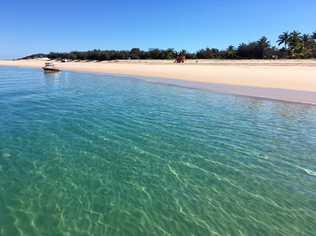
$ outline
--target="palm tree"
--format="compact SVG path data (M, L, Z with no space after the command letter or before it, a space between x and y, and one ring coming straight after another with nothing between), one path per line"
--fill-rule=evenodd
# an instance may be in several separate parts
M302 40L301 33L297 31L294 31L290 33L289 39L289 43L296 44L301 42Z
M308 34L303 34L301 38L301 39L303 43L304 47L308 47L312 42L312 36Z
M289 38L290 36L288 32L283 32L279 37L277 41L277 42L279 46L283 44L284 44L284 45L286 49L289 42Z
M297 31L294 31L290 33L288 43L291 57L298 58L296 57L301 57L303 54L304 46L302 38L301 33Z
M303 34L301 38L303 43L303 54L304 58L309 58L313 55L311 55L312 47L314 42L311 35L307 34Z
M266 54L268 50L270 47L270 42L267 38L267 37L264 36L262 37L257 41L257 45L259 46L260 54L260 58L264 59L266 56Z
M260 48L264 49L269 47L270 45L270 43L268 39L266 39L268 38L264 36L260 38L257 42Z
M236 49L235 49L233 45L230 45L226 50L226 58L231 59L235 59L237 55Z
M309 34L303 34L302 37L302 41L304 42L308 42L311 38Z

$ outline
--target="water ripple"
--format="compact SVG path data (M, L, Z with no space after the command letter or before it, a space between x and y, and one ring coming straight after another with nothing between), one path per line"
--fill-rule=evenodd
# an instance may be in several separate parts
M316 230L315 172L316 160L316 107L209 93L201 91L149 83L129 78L73 73L68 72L57 75L43 75L40 71L29 69L0 68L0 235L245 235L312 235Z

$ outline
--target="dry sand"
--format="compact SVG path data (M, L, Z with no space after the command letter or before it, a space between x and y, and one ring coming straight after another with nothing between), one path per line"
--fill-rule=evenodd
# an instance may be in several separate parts
M244 60L240 61L222 60L189 60L184 64L175 64L170 61L164 60L160 61L148 60L140 61L122 61L100 62L54 62L57 67L63 70L85 72L102 73L142 77L146 80L151 82L164 83L194 88L210 90L216 92L258 97L303 103L316 104L316 60L279 60L275 61L261 60ZM0 61L0 66L11 66L41 68L47 59L35 59L37 60Z

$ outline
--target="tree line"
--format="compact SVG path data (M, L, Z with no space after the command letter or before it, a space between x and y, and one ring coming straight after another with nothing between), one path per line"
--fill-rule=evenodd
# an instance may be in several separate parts
M230 46L226 50L221 50L214 48L207 48L196 51L198 52L191 53L185 50L177 51L171 48L169 49L150 49L146 51L136 48L129 50L100 50L80 51L64 52L60 53L56 52L52 52L48 54L34 54L21 59L30 59L47 57L50 59L89 60L94 60L98 61L113 60L144 59L167 59L172 60L179 56L184 56L188 59L303 59L316 58L316 32L309 34L303 34L297 31L293 31L291 32L284 32L278 37L277 46L273 46L267 37L261 37L259 40L247 43L241 43L238 47Z

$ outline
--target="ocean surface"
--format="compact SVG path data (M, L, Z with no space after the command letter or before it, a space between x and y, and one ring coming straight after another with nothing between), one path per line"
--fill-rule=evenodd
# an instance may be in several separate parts
M159 235L269 236L273 235L294 236L316 236L316 106L280 102L212 93L204 91L152 83L133 78L65 72L53 75L44 74L39 70L1 67L0 72L0 235L8 236L65 235Z

